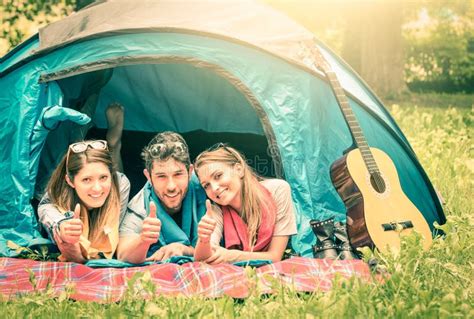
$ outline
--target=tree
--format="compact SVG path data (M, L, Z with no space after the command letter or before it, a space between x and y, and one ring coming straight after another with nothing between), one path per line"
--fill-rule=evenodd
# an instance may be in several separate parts
M411 89L419 91L466 92L474 92L474 1L449 1L439 0L430 3L421 9L419 23L409 24L405 30L405 37L407 42L406 79Z
M42 27L52 22L59 20L75 11L79 10L95 1L91 0L9 0L5 0L0 3L1 28L0 32L2 36L0 43L0 56L2 55L34 34Z
M402 1L396 1L363 0L357 1L337 1L315 0L311 1L299 0L292 1L278 0L268 0L266 1L277 9L286 13L314 33L320 39L327 43L333 50L342 55L343 59L374 89L376 93L383 96L400 92L406 89L403 70L404 62L402 30Z
M402 30L402 3L398 1L382 2L378 1L366 2L351 4L345 11L345 28L342 51L342 56L380 96L386 96L400 93L406 89L404 81L404 60Z

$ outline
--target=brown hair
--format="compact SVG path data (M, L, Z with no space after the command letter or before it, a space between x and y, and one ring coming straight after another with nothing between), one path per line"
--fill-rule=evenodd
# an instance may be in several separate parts
M238 164L242 165L243 173L241 194L242 204L242 211L238 212L241 217L247 225L249 238L249 244L252 248L256 241L258 232L261 222L261 206L266 204L263 198L264 195L260 188L259 182L262 178L256 174L253 170L247 163L243 155L235 149L231 147L222 144L216 148L212 148L201 153L196 159L194 167L199 177L199 169L204 165L217 162L223 163L232 167Z
M106 149L105 150L88 148L83 152L75 153L68 148L68 152L63 157L60 163L52 174L47 186L47 191L52 204L53 204L62 212L73 210L76 205L80 200L75 191L66 181L65 177L67 172L71 181L86 164L93 163L103 163L108 167L111 174L112 183L110 192L102 207L93 209L92 211L88 212L84 205L81 205L81 214L88 214L89 224L89 241L93 241L100 233L103 226L108 225L112 226L118 224L120 212L120 196L117 176L114 170L110 151ZM66 159L69 152L68 166L66 169Z
M164 131L166 132L159 133L154 137L142 151L141 155L145 163L145 168L151 173L154 160L161 161L165 161L172 158L178 162L184 164L188 171L191 163L190 159L188 146L183 137L177 133L169 131ZM161 145L164 147L157 148L156 145Z

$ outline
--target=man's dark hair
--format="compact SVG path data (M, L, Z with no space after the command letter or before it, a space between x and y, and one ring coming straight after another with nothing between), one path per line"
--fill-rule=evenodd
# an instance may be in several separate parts
M165 161L171 158L185 165L188 171L191 163L190 161L189 150L187 144L182 136L176 132L166 131L165 132L159 133L153 138L143 150L141 154L142 157L145 162L145 167L150 173L154 162L152 161Z

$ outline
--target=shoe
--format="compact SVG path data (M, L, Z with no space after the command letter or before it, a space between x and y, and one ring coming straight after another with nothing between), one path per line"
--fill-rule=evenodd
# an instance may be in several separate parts
M310 224L315 235L317 240L315 245L313 247L313 254L314 258L320 258L337 259L338 255L334 241L334 218L330 218L330 219L323 221L310 220Z
M335 242L336 248L339 254L339 259L344 260L358 259L358 258L351 246L349 238L347 232L346 225L341 222L335 222L334 225Z

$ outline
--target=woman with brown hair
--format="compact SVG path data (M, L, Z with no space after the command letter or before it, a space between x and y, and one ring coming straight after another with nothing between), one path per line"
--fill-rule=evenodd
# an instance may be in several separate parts
M296 224L290 186L286 181L278 179L263 179L256 175L239 152L233 148L220 143L219 145L201 153L197 158L194 166L201 184L205 190L207 195L217 206L212 207L208 199L206 204L207 208L206 214L201 220L198 227L198 233L199 239L196 246L194 256L196 260L202 260L212 264L254 259L269 259L275 262L281 260L290 236L296 233ZM223 237L224 247L220 247L220 242Z
M130 183L123 173L115 172L111 154L105 140L91 140L70 144L67 152L53 173L47 186L47 190L38 207L38 213L40 221L47 231L51 240L56 243L61 253L60 260L83 263L90 259L105 258L112 258L118 245L119 233L119 223L126 210L130 187Z

